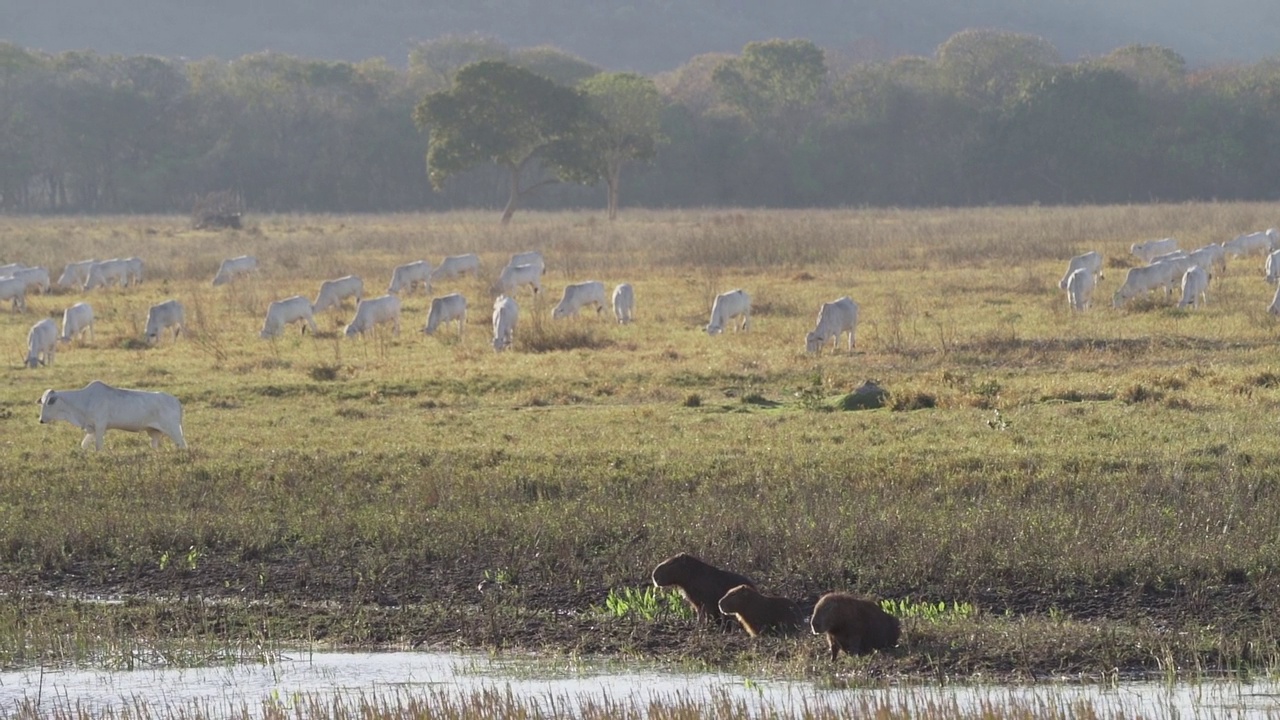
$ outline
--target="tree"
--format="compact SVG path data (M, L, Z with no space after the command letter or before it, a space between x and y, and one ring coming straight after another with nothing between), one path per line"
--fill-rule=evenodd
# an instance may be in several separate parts
M580 86L586 96L589 107L595 112L598 119L594 132L584 139L590 153L596 156L599 169L607 188L608 216L610 220L616 219L618 204L620 176L623 165L630 160L648 161L656 154L662 111L662 100L652 80L632 73L608 73L597 75L587 80Z
M509 198L501 222L508 224L522 196L557 179L548 177L522 189L521 175L528 166L542 161L563 177L589 175L589 171L576 165L585 159L575 148L590 117L583 94L527 70L502 61L482 61L459 69L452 89L428 94L414 109L414 120L420 130L429 132L427 156L428 174L433 187L439 189L450 176L486 162L494 162L506 168L509 174Z
M740 109L756 127L780 122L784 128L792 126L795 112L814 103L824 83L827 70L823 51L808 40L771 40L748 43L739 57L724 61L713 71L712 80L726 103Z
M951 87L957 92L977 105L998 108L1015 97L1021 86L1039 73L1053 67L1060 62L1059 53L1053 45L1041 37L1017 33L992 30L966 30L952 36L937 49L938 62Z

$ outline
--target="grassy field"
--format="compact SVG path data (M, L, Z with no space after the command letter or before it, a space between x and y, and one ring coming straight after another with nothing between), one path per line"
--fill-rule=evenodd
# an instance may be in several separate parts
M840 664L868 676L967 677L1271 671L1280 657L1274 620L1280 528L1275 411L1280 407L1279 324L1264 311L1271 298L1260 257L1238 260L1211 287L1208 307L1191 313L1151 299L1111 309L1132 242L1174 235L1185 249L1277 224L1268 205L1209 204L1096 208L782 212L630 212L613 225L589 214L531 214L503 229L488 215L258 217L242 232L193 232L182 218L0 218L0 261L47 265L55 277L70 260L138 255L148 263L143 286L92 292L97 339L62 347L52 368L22 368L27 328L84 297L79 291L29 297L26 315L0 310L0 375L0 580L0 664L129 656L138 643L198 639L214 650L303 641L369 645L400 643L635 655L799 675L831 673L820 638L764 638L701 629L671 612L647 618L606 608L608 594L646 586L653 565L681 550L752 576L767 590L800 598L839 588L904 602L971 602L976 613L911 616L898 651ZM430 297L406 295L402 334L345 340L351 306L317 317L322 333L261 341L257 334L269 302L297 293L313 297L321 280L355 272L376 296L398 263L477 251L484 277L436 285L435 294L463 291L472 307L463 337L421 334ZM45 388L75 389L92 380L174 393L183 402L189 451L148 449L146 436L109 432L103 454L79 451L80 431L66 424L39 426L36 401ZM489 346L490 284L511 252L540 248L547 259L546 299L523 292L514 351L496 355ZM603 317L552 322L549 312L564 284L590 279L636 286L637 323L622 327ZM862 306L856 351L807 355L802 344L821 302L848 294ZM1094 248L1109 260L1091 311L1072 314L1057 284L1069 256ZM714 294L740 286L754 298L750 332L703 333ZM186 304L189 335L148 348L141 340L147 306L172 296ZM245 253L259 257L261 273L231 287L209 285L220 259ZM890 408L842 412L841 398L871 377L890 390ZM88 604L83 596L125 595L124 605Z

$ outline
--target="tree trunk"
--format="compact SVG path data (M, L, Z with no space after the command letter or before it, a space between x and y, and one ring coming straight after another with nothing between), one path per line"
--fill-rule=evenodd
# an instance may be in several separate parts
M510 177L509 198L501 219L501 225L508 225L517 207L520 194L519 182L521 166L514 164L509 165L510 171Z
M616 220L618 209L619 183L620 177L621 163L617 163L610 166L606 174L608 217L610 221Z

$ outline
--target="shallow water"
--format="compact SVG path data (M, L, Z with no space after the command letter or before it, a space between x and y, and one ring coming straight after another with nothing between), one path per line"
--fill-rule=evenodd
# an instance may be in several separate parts
M188 669L158 669L123 671L33 669L0 674L0 713L9 714L28 702L44 713L71 709L93 715L143 706L162 711L195 711L210 718L245 712L257 717L270 708L291 708L310 698L322 698L330 708L335 701L355 706L362 701L403 702L406 698L452 696L460 699L482 690L506 691L542 710L569 714L583 703L607 700L622 706L644 706L655 700L706 702L729 700L755 714L794 715L806 708L863 709L886 706L911 715L935 715L939 707L956 716L994 709L1019 708L1052 712L1071 717L1089 706L1100 716L1195 717L1280 717L1280 684L1219 682L1191 684L1126 683L1114 688L1056 683L1021 686L913 686L867 689L832 690L797 681L756 681L732 674L637 671L607 666L543 664L531 659L492 659L488 656L406 652L372 653L299 653L285 655L276 663Z

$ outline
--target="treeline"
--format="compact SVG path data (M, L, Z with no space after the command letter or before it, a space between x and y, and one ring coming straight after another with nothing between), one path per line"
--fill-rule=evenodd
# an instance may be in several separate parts
M1087 62L1063 63L1055 47L1039 37L991 31L966 31L950 38L931 56L838 66L807 41L748 44L740 54L697 56L678 69L652 78L662 100L656 155L650 163L628 165L620 188L625 206L719 206L960 205L1002 203L1093 203L1272 198L1280 184L1280 60L1189 72L1178 53L1163 47L1128 46ZM383 61L329 62L272 54L190 62L78 52L52 55L0 44L0 209L9 212L185 212L202 193L233 189L251 210L356 212L503 206L509 183L500 168L485 166L454 175L437 191L427 180L428 134L414 125L414 107L431 93L451 88L457 70L477 60L501 60L575 87L602 69L553 48L514 49L481 37L448 37L415 46L404 71ZM562 184L543 188L524 205L533 207L604 206L605 189Z

